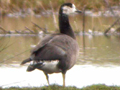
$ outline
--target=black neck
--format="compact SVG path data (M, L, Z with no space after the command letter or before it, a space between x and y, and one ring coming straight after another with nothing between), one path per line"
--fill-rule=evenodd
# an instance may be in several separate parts
M60 33L68 35L75 39L75 36L73 31L69 23L68 15L63 14L61 10L59 12L59 25Z

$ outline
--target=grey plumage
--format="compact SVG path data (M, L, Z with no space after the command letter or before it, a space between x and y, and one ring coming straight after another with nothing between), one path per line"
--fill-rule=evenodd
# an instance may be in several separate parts
M72 29L69 23L68 16L69 12L70 13L76 12L77 9L75 8L74 4L68 3L66 3L62 5L59 12L59 23L60 33L56 34L53 34L49 35L42 40L31 52L31 53L30 57L22 62L21 64L24 64L28 62L33 61L33 63L28 66L27 71L33 71L34 69L38 69L43 71L45 74L49 85L49 79L48 74L61 72L63 76L63 86L65 86L65 77L66 71L73 67L76 62L78 55L79 51L79 47L74 34ZM63 14L64 9L69 9L71 9L67 11L67 15L66 12L65 14L66 10Z

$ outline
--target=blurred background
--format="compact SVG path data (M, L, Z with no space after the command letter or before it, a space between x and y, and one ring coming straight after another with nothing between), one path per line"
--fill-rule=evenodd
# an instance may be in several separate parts
M104 61L108 61L108 57L112 59L116 58L117 60L113 60L111 61L117 64L118 64L118 57L119 59L120 57L120 52L116 52L114 58L113 57L113 52L114 52L119 49L118 44L120 28L120 24L119 20L120 10L119 0L56 0L5 0L0 0L0 51L1 55L0 56L2 62L8 58L14 57L14 59L8 60L7 62L14 60L12 61L14 62L18 62L22 60L22 59L29 55L29 52L27 52L27 55L23 53L22 55L19 55L20 58L14 56L19 53L23 52L29 48L30 49L32 44L37 44L40 40L43 37L47 34L49 34L55 32L59 32L58 23L58 13L60 5L64 3L69 2L74 3L78 9L82 10L82 14L71 15L69 18L73 29L77 36L77 38L81 48L80 53L81 53L79 62L80 61L81 63L82 58L85 63L87 61L83 59L89 58L90 60L90 58L96 61L96 58L105 59ZM104 45L100 47L102 48L103 47L105 51L102 51L102 49L98 49L99 45ZM116 43L112 44L113 48L111 48L110 43L115 42L116 40ZM102 56L103 53L107 53L103 55ZM87 53L88 52L93 52L91 53ZM110 40L114 39L114 41ZM89 50L87 51L84 50Z
M40 26L48 28L53 29L57 28L58 30L57 25L58 25L57 20L58 19L57 16L60 5L66 2L70 2L75 4L78 9L83 10L85 7L86 15L88 16L86 22L86 31L88 31L88 29L97 29L102 30L108 28L110 24L112 24L114 21L120 14L119 0L56 0L23 0L0 0L0 24L3 30L0 30L1 33L2 31L6 30L8 31L21 29L18 31L25 29L26 29L25 26L31 28L29 29L34 29L33 24L30 22L33 21L38 24L39 22L43 22L40 25ZM76 22L74 18L74 24L73 24L77 31L79 29L79 31L82 30L83 27L79 28L78 25L77 24L81 25L81 22L77 23ZM52 21L51 23L55 25L48 25L45 21L45 19L51 19ZM43 20L41 19L38 20L39 17L45 18ZM106 19L107 17L107 22L108 20L111 21L106 23ZM95 23L99 24L99 26L96 26ZM101 18L102 16L106 16L105 17ZM118 28L117 25L115 29ZM46 18L46 17L50 17L51 18ZM88 17L91 16L93 17ZM112 18L109 17L111 16ZM79 21L81 20L80 18ZM37 21L36 19L37 17ZM43 16L45 17L42 17ZM24 20L26 21L23 21ZM89 23L90 22L92 23Z
M108 83L110 83L116 85L120 85L120 82L113 81L109 82L109 79L106 80L107 76L110 76L110 78L117 77L112 75L114 70L117 75L119 79L119 74L117 74L118 71L115 67L119 68L120 62L120 0L0 0L0 67L4 72L6 68L11 68L14 68L21 69L19 64L30 55L30 51L34 45L41 41L42 38L47 35L55 32L59 32L58 23L58 12L61 5L62 4L68 2L74 3L78 9L82 10L84 12L81 14L72 15L68 18L70 19L70 23L76 35L78 43L80 48L79 57L76 64L80 66L81 67L77 69L85 69L89 74L88 70L95 70L101 73L96 66L101 68L102 73L106 74L106 76L102 79L100 78L102 83L104 83L108 80L107 84ZM110 75L108 75L106 69L108 70L109 67ZM7 84L9 83L5 82L5 84L1 83L0 82L0 86ZM95 72L91 72L92 76L96 74ZM91 69L87 66L85 65L90 65ZM99 73L97 80L101 75ZM3 73L3 77L5 76L3 72L0 72L1 73ZM91 82L89 82L93 84L95 83ZM93 81L95 80L91 80L89 81ZM96 83L100 83L99 81ZM86 81L84 84L86 85ZM27 85L29 86L28 82ZM20 70L15 70L18 71Z

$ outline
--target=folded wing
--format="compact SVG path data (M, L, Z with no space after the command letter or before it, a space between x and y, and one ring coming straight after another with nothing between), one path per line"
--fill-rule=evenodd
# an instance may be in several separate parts
M66 53L61 47L54 45L47 43L49 44L46 44L37 50L32 53L31 58L33 60L39 60L37 61L44 60L60 60L66 56Z

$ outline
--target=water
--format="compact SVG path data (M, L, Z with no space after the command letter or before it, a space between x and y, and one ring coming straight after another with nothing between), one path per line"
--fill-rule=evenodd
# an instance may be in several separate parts
M106 66L113 65L118 65L119 67L120 51L119 53L120 47L120 38L114 37L116 36L110 36L112 37L108 38L104 36L98 36L90 37L89 39L89 36L85 36L85 43L83 43L83 36L77 36L77 40L79 44L80 50L79 58L77 64L93 64ZM35 45L41 40L41 37L37 36L13 36L11 37L1 37L1 44L0 42L1 48L5 48L5 47L9 46L8 48L2 51L1 50L0 59L1 57L0 62L3 62L0 64L19 64L19 63L30 55L30 50L33 48L30 46Z
M80 43L81 50L79 51L81 52L80 57L80 62L82 58L83 59L83 63L94 64L106 66L113 65L118 65L119 67L120 51L119 53L120 47L119 48L120 41L119 43L120 38L119 38L112 36L109 38L108 38L104 36L97 36L90 38L88 37L90 36L85 36L85 46L84 50L83 47ZM80 36L79 37L80 39Z
M119 68L120 62L120 38L115 36L112 36L106 37L103 35L91 36L93 35L86 35L84 39L82 35L76 35L77 39L80 48L79 57L76 64L72 69L67 72L66 85L69 86L76 86L80 88L84 86L95 84L117 85L120 85L120 79L119 81L120 72L119 74L120 66ZM22 35L13 36L9 36L9 35L4 37L0 35L0 50L4 48L7 48L1 51L0 52L0 86L3 87L19 86L20 87L35 87L47 85L47 82L44 75L42 71L36 70L32 72L26 72L27 65L23 66L19 65L21 61L27 58L30 54L30 50L32 49L31 45L36 45L44 36L40 35L34 36L36 35L26 35L20 36ZM12 17L12 18L8 17L2 18L1 22L0 22L3 27L7 30L24 30L26 26L30 28L34 28L31 22L32 21L39 24L39 25L43 27L48 26L46 27L50 29L50 31L56 30L55 29L53 22L47 22L49 21L53 21L51 16L44 16L46 17L35 18L37 17L16 18ZM104 18L106 17L99 17L95 18L91 17L86 17L87 21L86 22L86 31L88 31L88 29L94 28L96 32L97 31L104 31L107 26L111 24L112 23L107 20L111 20L114 21L114 19L110 17ZM71 17L70 20L74 22L70 23L72 24L73 29L80 31L81 31L82 23L80 16L76 16L78 17ZM57 84L62 85L62 75L60 74L53 74L51 75L50 76L50 84ZM92 21L94 23L88 23ZM72 76L74 78L71 78L71 74Z

